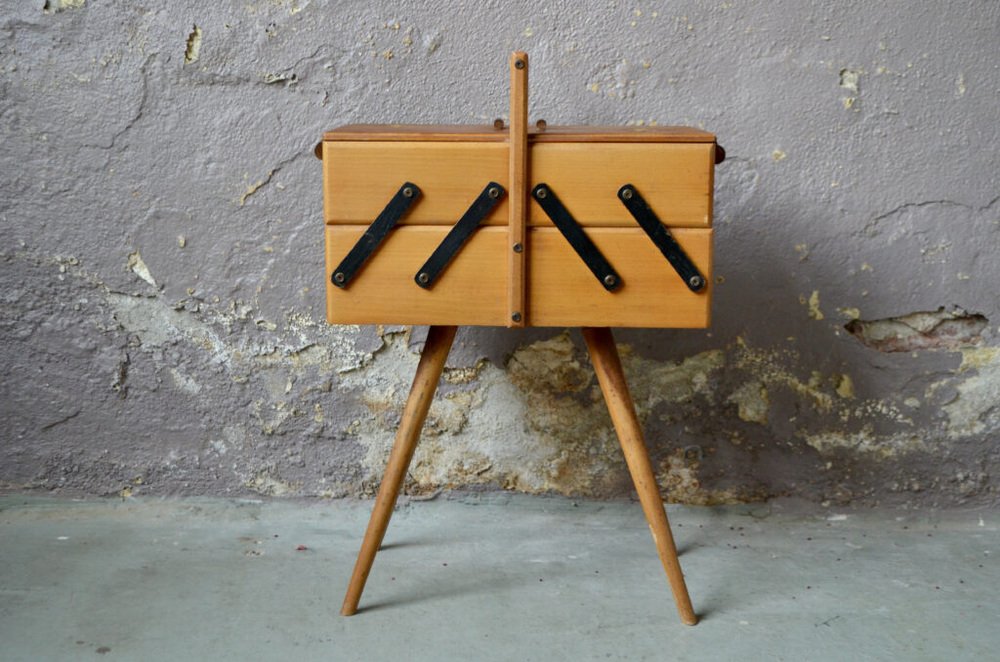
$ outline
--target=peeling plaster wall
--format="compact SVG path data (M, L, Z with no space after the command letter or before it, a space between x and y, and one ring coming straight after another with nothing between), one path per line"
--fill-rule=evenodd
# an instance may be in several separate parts
M716 503L794 495L817 501L910 504L996 503L1000 483L1000 309L998 140L1000 7L994 2L872 4L865 2L465 3L283 1L127 3L92 0L26 0L5 3L0 16L0 314L0 406L0 488L95 494L245 494L335 496L370 494L379 480L425 329L328 327L323 320L320 169L310 150L323 130L348 122L488 122L506 112L506 57L519 47L533 57L531 115L553 123L697 125L717 132L730 157L716 170L717 279L713 329L703 331L621 331L618 338L664 495L679 502ZM419 496L455 486L605 496L628 494L631 485L579 335L571 330L462 329L411 469L408 490Z

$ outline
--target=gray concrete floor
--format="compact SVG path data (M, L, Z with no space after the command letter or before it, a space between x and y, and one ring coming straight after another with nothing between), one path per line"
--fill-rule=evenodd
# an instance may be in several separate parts
M5 660L590 660L996 660L1000 643L1000 537L998 512L830 511L788 503L723 508L669 507L693 602L703 621L696 628L680 625L639 504L493 494L442 496L433 501L400 503L356 616L343 619L338 611L371 504L357 501L309 502L202 499L61 500L19 496L0 497L0 659Z

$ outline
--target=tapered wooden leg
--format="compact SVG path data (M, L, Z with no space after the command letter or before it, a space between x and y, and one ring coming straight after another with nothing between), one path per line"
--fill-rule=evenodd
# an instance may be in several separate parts
M582 332L632 477L662 563L667 575L681 620L688 625L695 625L698 619L693 610L677 555L675 544L644 441L642 432L628 388L611 331L607 328L583 328Z
M375 556L383 540L400 489L412 457L446 360L457 330L456 326L432 326L429 331L400 423L393 446L343 604L341 614L347 616L355 614Z

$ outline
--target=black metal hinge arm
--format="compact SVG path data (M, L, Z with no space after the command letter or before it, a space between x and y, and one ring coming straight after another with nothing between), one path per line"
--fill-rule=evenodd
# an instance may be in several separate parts
M379 215L369 226L330 276L332 284L342 289L346 288L356 274L375 251L395 225L401 220L421 194L419 187L412 183L405 182Z
M415 283L425 289L430 289L438 278L479 225L490 213L500 201L505 193L504 187L496 182L490 182L445 237L414 277Z
M662 223L632 184L626 184L619 189L617 196L675 270L689 289L698 293L706 287L706 280L668 230Z
M540 183L532 189L532 197L539 204L568 242L606 290L613 292L622 285L622 279L553 192L546 184Z

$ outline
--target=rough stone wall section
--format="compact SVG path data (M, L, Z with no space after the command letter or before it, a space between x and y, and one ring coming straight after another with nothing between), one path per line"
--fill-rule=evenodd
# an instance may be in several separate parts
M348 122L487 122L505 113L507 54L527 49L533 60L531 115L551 123L695 125L717 132L730 157L717 169L715 322L711 331L622 331L618 336L664 494L676 502L717 503L793 495L817 501L914 504L996 503L1000 482L1000 310L998 136L1000 4L985 2L879 4L867 2L469 3L295 0L149 3L90 0L27 0L5 4L0 17L0 328L0 484L5 490L50 489L89 494L243 494L337 496L370 494L380 475L425 330L324 324L320 168L310 151L323 130ZM628 494L630 483L579 335L561 330L462 329L410 474L411 494L459 486L605 496Z

